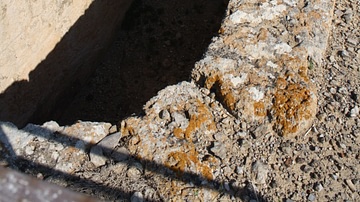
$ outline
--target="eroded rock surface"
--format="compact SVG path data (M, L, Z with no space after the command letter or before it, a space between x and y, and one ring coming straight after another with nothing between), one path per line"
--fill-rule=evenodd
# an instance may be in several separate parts
M359 42L353 39L359 29L353 26L359 22L359 16L353 15L338 1L335 22L352 31L348 33L350 40L343 49L335 39L332 43L339 49L328 48L328 57L325 61L322 56L326 48L332 14L333 1L262 1L256 3L236 0L230 2L219 36L214 39L203 59L196 64L191 81L167 87L161 91L144 106L144 115L123 120L116 131L110 124L81 122L69 127L58 126L55 122L47 122L43 126L29 125L21 131L9 123L1 123L0 131L1 153L7 155L5 160L23 156L34 162L39 162L88 181L80 187L73 187L73 181L64 183L73 189L112 200L121 199L136 201L200 200L205 201L255 201L356 200L359 196L359 145L359 86L355 74L359 74L359 49L355 47ZM355 7L356 3L347 0L344 5ZM345 33L334 32L333 39ZM60 135L61 131L69 131L66 136ZM333 72L338 69L344 70L337 74ZM322 92L316 92L315 84ZM42 146L49 152L43 153ZM354 57L350 61L348 53ZM17 163L9 161L10 166ZM35 137L31 131L37 131ZM46 176L51 179L52 173ZM316 108L317 100L320 106Z
M240 3L230 2L226 17L219 31L219 36L214 38L204 58L196 64L192 77L199 85L213 91L218 101L220 101L228 111L241 120L252 124L270 124L275 132L283 136L303 134L310 126L316 113L317 100L315 87L308 77L308 70L317 67L322 64L322 58L327 46L333 6L333 1L326 1L309 2L287 1L282 2L268 1L257 3L249 1L244 1Z

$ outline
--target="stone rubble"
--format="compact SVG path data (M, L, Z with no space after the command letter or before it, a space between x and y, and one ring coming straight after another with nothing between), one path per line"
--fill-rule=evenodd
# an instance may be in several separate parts
M40 126L30 124L20 131L12 123L0 122L1 161L8 161L9 166L16 166L16 159L21 156L33 162L98 183L119 187L130 201L222 201L321 201L342 200L355 201L359 198L360 156L359 81L360 62L358 42L359 28L355 26L359 21L360 4L355 1L336 2L334 11L334 1L329 0L311 1L263 1L257 2L231 0L218 36L214 38L203 58L196 64L192 74L192 80L166 87L144 105L144 115L125 119L117 127L107 123L79 122L71 126L60 126L55 122L48 122ZM103 194L101 199L114 200L123 199L118 190L109 191L109 195ZM332 27L336 25L352 30L345 33ZM88 193L77 187L72 189ZM97 191L88 194L97 196ZM349 38L340 37L343 33ZM331 38L329 47L327 40Z

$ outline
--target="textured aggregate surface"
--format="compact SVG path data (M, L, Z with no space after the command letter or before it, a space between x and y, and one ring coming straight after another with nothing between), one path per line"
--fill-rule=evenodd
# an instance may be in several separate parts
M218 36L214 38L203 58L195 66L191 80L169 86L160 91L144 105L144 114L125 119L116 126L112 124L81 122L71 126L62 127L51 121L41 126L30 125L19 131L12 124L1 123L0 134L13 133L25 133L26 139L8 139L16 154L63 172L50 171L39 166L19 164L11 153L2 153L1 160L6 164L71 189L109 200L152 201L353 201L360 199L360 117L359 113L360 97L360 83L359 20L360 4L357 0L336 1L333 10L331 1L263 1L259 4L243 1L231 1ZM284 133L279 131L287 128L276 107L292 110L292 106L302 106L293 113L310 109L309 119L294 119L303 123L296 132ZM320 16L314 13L315 19L310 23L292 16L298 11L308 14L315 10L321 12ZM302 23L314 28L314 32L305 33L298 39L289 30L293 29L300 30ZM283 32L289 28L288 33L283 34L271 25L272 21L285 24ZM60 156L39 153L45 145ZM262 40L273 45L255 50L252 56L245 57L258 47ZM107 137L98 139L90 131L96 130ZM75 160L70 167L62 163L64 158ZM9 151L9 144L2 139L2 150ZM44 137L55 136L50 142L38 137L40 133ZM232 48L228 46L243 46L252 43L251 48ZM289 17L280 17L282 12L290 12ZM283 58L297 58L293 63L289 60ZM302 39L304 44L296 46ZM259 6L264 12L257 12ZM302 22L292 22L291 18ZM246 32L250 37L242 37ZM251 80L246 75L254 75ZM266 25L257 28L262 22ZM235 30L237 26L245 28ZM321 38L316 37L320 31ZM250 23L249 16L254 18ZM291 26L285 23L296 23ZM291 99L283 100L290 95ZM79 128L83 128L79 135Z

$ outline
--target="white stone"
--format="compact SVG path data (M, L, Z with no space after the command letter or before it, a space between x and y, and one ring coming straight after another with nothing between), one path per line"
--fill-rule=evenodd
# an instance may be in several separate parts
M235 87L239 85L244 83L246 81L247 77L247 73L242 73L241 76L237 77L232 77L230 80Z
M264 92L263 92L257 89L259 88L256 87L249 87L251 88L247 91L251 94L253 100L257 101L257 102L264 98Z
M281 44L276 44L274 48L276 54L281 54L279 55L286 53L290 53L292 50L291 46L290 46L286 43L279 43Z
M266 65L270 67L275 69L278 68L278 65L272 62L273 61L268 61Z
M358 106L355 106L355 107L351 109L350 114L351 117L355 117L359 115L359 111L360 111Z

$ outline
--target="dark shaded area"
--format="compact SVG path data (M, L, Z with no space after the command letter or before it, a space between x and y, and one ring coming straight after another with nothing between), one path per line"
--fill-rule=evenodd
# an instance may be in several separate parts
M64 108L73 98L93 71L100 57L113 40L115 36L116 30L130 4L130 0L107 1L97 0L92 2L90 6L64 36L61 40L40 64L34 70L29 73L29 80L16 81L3 92L0 95L0 120L5 121L11 121L20 127L24 126L27 122L42 122L50 117L54 117L57 108Z
M73 175L56 170L52 168L32 161L23 156L17 156L11 147L4 132L0 126L0 142L5 144L6 151L1 151L0 160L4 160L8 162L9 167L34 176L39 173L43 173L45 178L50 177L59 181L65 181L70 184L68 188L77 191L81 190L83 192L90 195L99 197L100 196L104 197L108 200L129 200L133 193L122 189L121 187L115 187L101 183L96 182L89 179L85 179L78 176L81 172ZM110 153L118 155L127 155L130 161L134 161L139 162L143 165L144 169L160 175L170 180L179 180L185 182L192 182L197 187L204 187L218 191L220 195L232 195L243 200L248 201L252 199L261 202L267 201L266 199L259 195L252 184L249 181L245 187L239 187L231 186L231 190L227 191L223 188L224 182L217 180L207 180L206 184L201 183L206 177L190 172L174 171L169 169L166 165L161 164L145 159L139 159L135 156L123 153L98 145L102 149L104 153ZM56 142L60 143L66 147L74 147L77 142L81 141L85 142L85 145L91 144L77 138L68 136L57 132L55 135L48 139L49 142ZM33 133L32 134L40 137L49 138L44 136L45 132ZM128 166L135 166L135 164L128 164ZM151 199L144 199L147 201L154 201ZM85 152L89 152L89 148L87 148ZM112 159L111 155L106 158ZM122 164L127 162L118 162ZM181 172L181 175L175 174ZM49 129L43 128L44 131ZM47 131L51 133L53 131Z
M227 7L223 0L185 0L181 1L155 0L150 1L142 0L135 0L125 17L121 29L117 34L117 38L97 69L88 82L80 91L69 106L59 108L54 115L46 118L58 121L61 125L71 124L78 120L105 121L115 124L125 117L142 112L142 106L160 90L167 86L189 79L192 70L196 61L201 59L211 41L212 36L216 36Z

